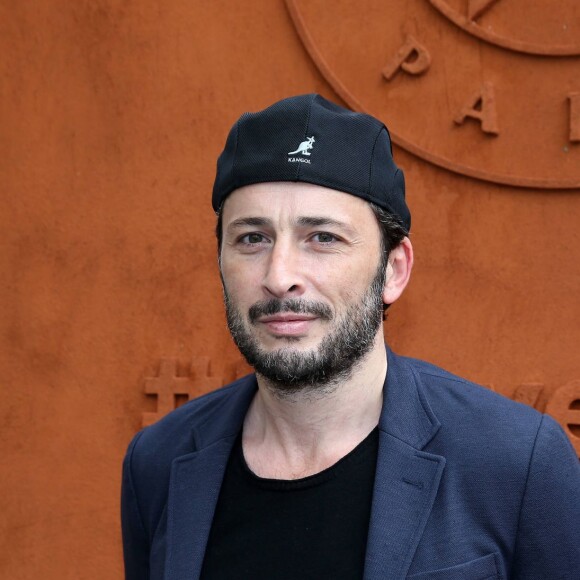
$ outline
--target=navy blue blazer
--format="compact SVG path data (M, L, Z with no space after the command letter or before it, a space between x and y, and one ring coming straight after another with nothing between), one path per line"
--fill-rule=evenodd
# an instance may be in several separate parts
M363 580L411 578L415 580L490 580L495 579L548 580L580 578L580 466L569 440L553 419L421 361L400 357L388 351L388 368L380 426L380 440ZM122 494L122 521L126 576L127 580L198 580L227 459L258 384L253 375L192 401L137 434L130 445L124 463Z

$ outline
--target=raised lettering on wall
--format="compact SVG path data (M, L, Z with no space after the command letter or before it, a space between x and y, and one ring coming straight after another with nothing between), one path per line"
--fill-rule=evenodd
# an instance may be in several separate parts
M523 384L516 388L512 396L512 400L526 404L533 407L537 406L542 390L543 392L544 385L540 383L526 383L528 384Z
M201 357L194 360L186 376L179 376L177 359L163 359L160 363L158 376L145 379L145 393L150 396L157 396L157 408L155 412L142 412L142 426L148 426L179 406L180 402L185 402L202 394L220 387L223 383L221 377L209 376L209 358Z
M383 77L387 80L391 80L399 69L401 69L411 75L420 75L429 69L431 62L431 56L427 49L412 35L408 34L405 39L405 41L383 68L382 73Z
M472 94L455 117L454 122L459 125L463 124L467 118L473 118L480 122L482 131L489 134L495 135L499 134L499 127L498 123L494 88L492 83L486 81L479 89Z

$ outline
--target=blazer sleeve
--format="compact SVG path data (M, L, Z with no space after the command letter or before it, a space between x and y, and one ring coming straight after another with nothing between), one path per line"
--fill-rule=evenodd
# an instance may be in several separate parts
M580 578L580 464L570 441L558 424L551 417L544 415L538 431L530 461L527 480L521 506L512 573L512 578L519 580L569 580Z
M149 543L139 506L132 471L132 464L134 449L142 433L141 431L133 439L124 458L121 495L121 515L125 576L126 580L147 580L149 576Z

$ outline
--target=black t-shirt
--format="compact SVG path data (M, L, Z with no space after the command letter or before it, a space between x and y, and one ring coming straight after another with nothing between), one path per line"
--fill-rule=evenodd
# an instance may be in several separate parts
M361 580L363 572L378 447L378 431L376 427L356 448L331 467L317 474L297 480L280 480L260 478L251 472L244 459L240 436L236 442L229 459L208 542L200 580L322 580Z

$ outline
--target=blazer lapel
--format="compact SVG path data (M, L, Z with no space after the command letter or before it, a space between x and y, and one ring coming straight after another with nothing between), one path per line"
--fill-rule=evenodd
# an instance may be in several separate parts
M197 580L200 575L207 542L220 489L229 455L236 436L232 436L196 453L176 459L173 464L168 504L168 538L165 580L181 580L186 579Z
M169 488L167 526L167 549L164 580L199 580L207 543L221 486L232 447L241 428L248 407L257 388L255 378L237 387L236 396L232 397L227 407L223 405L210 417L204 422L203 437L201 431L197 432L195 437L197 451L177 458L173 461Z
M410 366L388 350L388 367L384 398L383 410L379 424L380 433L379 448L365 565L364 580L384 579L397 580L405 578L433 505L445 464L443 457L421 451L441 426L430 408L423 392L419 378Z

